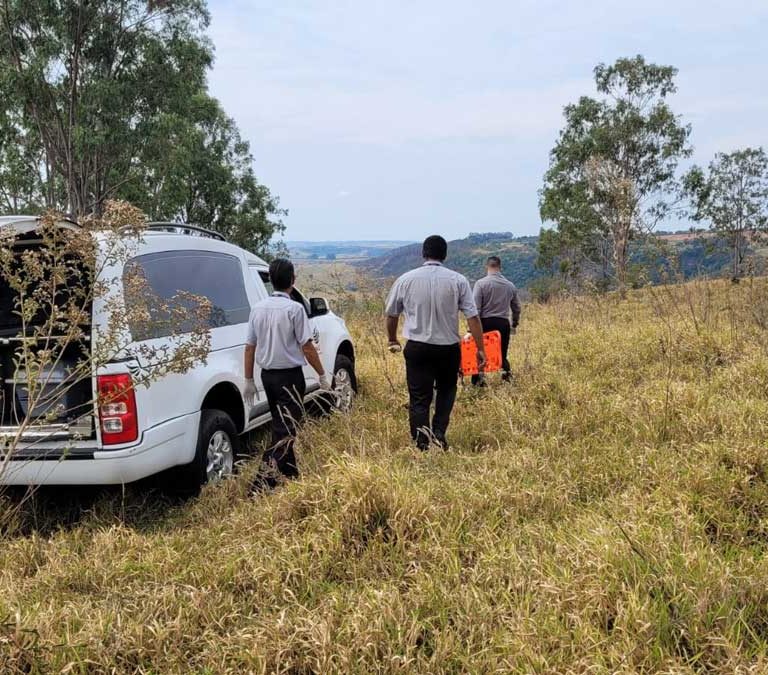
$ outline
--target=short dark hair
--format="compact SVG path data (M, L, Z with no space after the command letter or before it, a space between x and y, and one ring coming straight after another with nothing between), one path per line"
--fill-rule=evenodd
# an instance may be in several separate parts
M425 259L437 260L443 262L447 257L447 241L441 236L437 235L433 235L426 238L423 243L422 254Z
M293 285L295 277L294 266L291 261L283 258L276 258L269 264L269 277L274 289L278 291L283 291L288 289Z
M489 256L487 259L487 265L491 267L496 267L501 268L501 259L497 256Z

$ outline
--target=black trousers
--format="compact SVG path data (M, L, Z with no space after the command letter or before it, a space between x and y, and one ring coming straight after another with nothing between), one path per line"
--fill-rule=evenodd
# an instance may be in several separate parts
M262 370L261 377L272 417L272 434L270 446L263 455L264 468L271 474L278 472L288 478L298 477L298 468L294 450L295 438L304 414L304 400L306 385L302 367L286 369ZM267 478L277 478L272 475Z
M481 319L482 328L484 333L495 331L499 331L501 336L501 345L502 369L504 374L510 374L510 365L508 359L508 351L511 335L511 325L509 320L501 317L488 317ZM472 376L472 382L476 384L479 380L479 376Z
M444 442L456 396L458 375L461 359L460 347L458 343L450 345L435 345L409 340L404 349L407 381L410 399L409 414L411 435L420 449L427 449L432 438ZM435 405L434 414L430 425L430 410L434 398Z

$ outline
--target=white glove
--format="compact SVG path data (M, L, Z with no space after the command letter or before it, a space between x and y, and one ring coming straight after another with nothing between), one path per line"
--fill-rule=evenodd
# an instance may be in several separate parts
M401 345L397 342L390 342L388 346L388 349L390 353L394 354L398 353L402 351L402 349Z
M333 387L332 385L332 381L329 375L326 373L319 377L320 389L324 391L331 391Z
M253 378L246 378L243 392L243 396L245 401L248 405L254 405L258 398L258 392Z
M513 335L515 335L517 332L517 327L513 326L512 326L510 330L510 334Z

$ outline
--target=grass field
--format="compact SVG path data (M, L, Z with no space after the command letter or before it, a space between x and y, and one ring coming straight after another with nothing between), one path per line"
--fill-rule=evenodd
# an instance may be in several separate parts
M764 284L747 281L737 286L699 283L643 290L627 297L566 298L550 305L527 307L511 353L517 383L481 391L461 389L450 433L452 451L421 454L408 444L402 359L384 353L380 319L371 309L350 311L350 323L358 342L361 395L354 414L311 423L300 440L302 479L273 495L256 499L246 496L248 473L187 503L172 503L143 487L76 498L45 492L6 517L0 549L0 672L139 673L458 673L768 672L768 297Z

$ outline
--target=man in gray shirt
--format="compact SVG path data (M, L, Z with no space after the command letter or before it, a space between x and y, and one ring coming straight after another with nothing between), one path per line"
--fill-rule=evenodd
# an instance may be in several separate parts
M404 335L407 340L404 352L410 401L409 412L411 436L421 450L427 450L432 441L447 450L446 433L456 395L458 375L461 363L460 336L458 328L458 312L463 312L478 349L478 365L481 370L485 364L482 331L468 281L465 277L444 267L443 263L447 256L447 243L441 236L430 236L423 242L424 265L399 277L391 289L386 305L387 325L390 352L400 351L397 330L400 314L405 314ZM434 416L430 424L430 409L434 397L435 401Z
M324 370L317 351L313 343L311 326L304 306L290 298L295 279L293 263L284 259L276 259L270 264L269 273L274 292L269 298L257 302L252 309L246 341L244 364L246 384L244 396L249 405L257 395L254 379L254 364L261 367L261 379L272 417L272 437L270 446L264 454L260 474L255 481L254 488L275 487L282 477L293 478L299 475L294 449L297 427L303 416L303 405L306 388L303 367L308 361L320 377L320 387L325 390L331 390L331 380Z
M474 299L482 325L483 332L500 331L501 339L503 378L507 382L510 378L510 365L508 359L508 350L511 334L515 332L519 322L521 312L521 308L516 287L501 274L501 259L496 256L490 256L487 260L487 275L475 283L474 290ZM473 376L473 384L479 384L483 379L478 376ZM510 325L510 310L512 317Z

